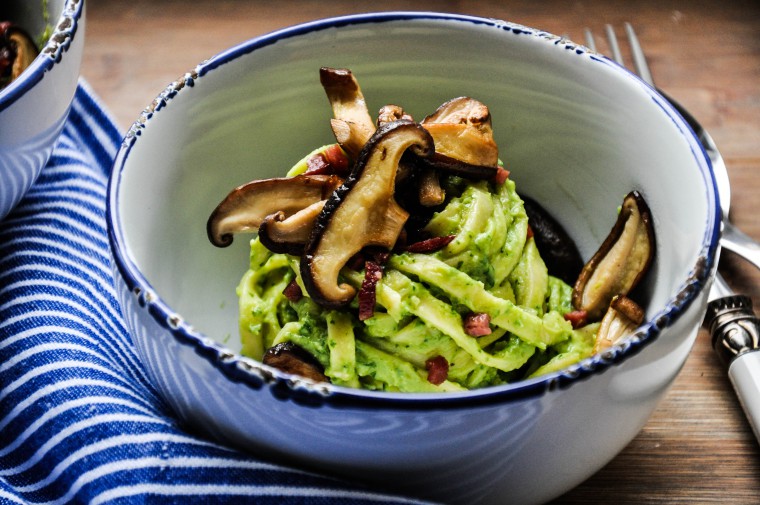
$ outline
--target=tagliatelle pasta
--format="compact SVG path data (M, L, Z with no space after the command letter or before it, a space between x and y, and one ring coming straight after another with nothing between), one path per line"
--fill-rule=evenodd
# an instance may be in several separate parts
M243 353L261 360L266 349L290 341L314 356L334 384L382 390L412 392L461 390L505 383L555 369L558 363L577 361L592 353L596 324L576 330L562 315L573 310L570 301L572 288L558 278L550 276L528 232L528 219L513 181L468 183L454 177L446 189L450 192L462 191L429 220L426 229L436 235L453 235L458 238L434 253L391 252L376 288L376 307L374 316L361 322L356 315L356 303L344 310L324 310L306 295L293 302L283 292L292 281L301 284L298 257L270 252L257 238L251 241L250 269L244 275L238 288ZM490 315L490 333L476 338L466 334L462 319L472 312ZM447 379L436 386L428 381L427 361L442 356L448 365ZM347 283L359 287L365 272L345 267L341 274Z
M238 287L242 353L290 373L343 386L402 392L454 391L504 384L562 369L618 342L639 325L644 312L626 296L646 272L654 252L654 240L648 208L638 192L630 192L611 234L585 267L571 239L539 205L531 201L531 216L498 156L487 106L469 97L459 97L445 103L419 123L396 104L382 107L375 127L356 79L349 70L322 68L319 75L333 107L332 129L338 143L314 150L293 166L285 177L254 181L234 189L213 211L206 226L211 243L223 248L231 243L234 232L258 231L258 236L250 242L250 264ZM564 277L551 275L536 239L551 243L552 268ZM603 328L626 328L612 334ZM567 278L578 278L573 287Z

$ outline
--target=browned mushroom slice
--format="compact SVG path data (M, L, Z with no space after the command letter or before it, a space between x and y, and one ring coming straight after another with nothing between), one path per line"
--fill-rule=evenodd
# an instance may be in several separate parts
M530 227L539 252L547 267L549 274L559 278L571 285L576 281L584 265L583 261L574 241L560 223L545 209L536 200L521 194Z
M0 61L0 78L7 74L8 82L15 80L26 68L28 68L39 53L39 51L34 41L28 33L19 27L9 22L0 23Z
M314 301L325 307L336 308L344 306L352 300L357 291L351 285L339 283L338 274L348 260L366 246L377 246L388 249L393 247L409 215L394 199L395 178L401 156L409 149L420 157L430 156L434 148L432 137L420 126L412 122L400 121L386 124L375 133L360 154L352 172L341 187L329 198L317 220L314 231L300 263L303 282L308 293Z
M442 204L445 199L445 190L441 187L437 171L429 167L424 167L419 174L419 203L426 207L433 207Z
M481 102L472 98L463 96L452 99L439 106L434 113L422 120L422 124L439 123L469 124L483 130L487 135L491 130L491 119L490 112L487 106Z
M418 192L418 200L420 204L426 207L433 207L439 205L444 202L445 196L445 192L441 186L437 171L430 166L420 167L418 183L419 187ZM401 120L413 121L412 116L405 112L401 106L390 104L382 107L378 113L377 123L378 127L391 122ZM412 168L402 160L397 177L397 184L405 184L407 179L412 172Z
M585 264L574 286L572 300L574 308L588 312L590 320L599 320L615 295L627 295L639 282L650 266L655 250L655 237L649 209L644 199L636 190L625 197L617 220L610 233L593 257Z
M310 354L299 346L290 342L283 342L272 347L267 350L263 357L263 364L271 366L289 374L298 375L317 382L330 382L327 376L325 376L321 364Z
M36 45L29 35L21 29L15 27L10 29L10 33L8 34L8 38L13 45L15 45L16 51L16 57L12 66L11 79L16 79L24 70L30 66L39 53Z
M377 126L379 127L384 124L400 120L404 120L413 121L413 117L404 111L403 108L397 105L390 104L384 106L379 110L377 120Z
M469 163L436 152L436 153L422 161L421 165L437 172L442 172L472 180L488 180L495 179L497 175L498 166L489 166Z
M437 153L444 156L472 165L490 167L495 171L498 161L498 150L493 139L485 136L475 127L465 124L435 123L431 124L423 124L434 139Z
M278 178L252 181L231 191L212 213L207 221L207 233L210 241L219 248L231 245L234 233L255 232L267 216L281 211L286 218L315 203L326 199L342 182L342 178L332 175L301 175L290 178Z
M495 168L498 163L498 148L494 140L490 113L486 105L474 99L467 97L458 97L443 104L433 113L421 122L435 140L436 153L469 164Z
M361 88L350 70L321 67L320 72L320 81L330 102L334 118L331 123L336 139L350 156L355 159L367 141L375 131L375 125L370 116Z
M348 155L354 160L363 147L364 143L362 142L365 137L365 133L361 127L355 123L339 119L331 119L330 124L336 140Z
M601 322L597 335L594 348L594 353L598 353L604 351L634 332L644 319L644 312L642 308L632 300L624 296L620 295L613 298Z
M272 252L295 255L301 255L305 245L308 241L316 220L324 205L325 200L316 202L288 217L281 211L266 217L258 228L259 239L264 246Z

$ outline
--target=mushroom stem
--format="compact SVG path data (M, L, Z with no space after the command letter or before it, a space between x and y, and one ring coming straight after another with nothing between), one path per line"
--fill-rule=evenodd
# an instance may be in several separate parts
M355 159L364 145L375 132L375 125L370 116L361 88L350 70L321 67L320 72L320 80L332 107L334 117L337 122L331 122L337 140L350 156Z
M598 353L607 349L617 343L630 334L641 324L644 318L644 312L642 308L631 299L621 295L613 298L601 322L597 335L594 348L594 353Z

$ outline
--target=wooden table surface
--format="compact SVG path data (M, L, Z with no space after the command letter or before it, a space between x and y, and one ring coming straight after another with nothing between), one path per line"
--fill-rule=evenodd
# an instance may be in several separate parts
M725 158L732 183L732 220L751 236L760 240L760 115L760 2L715 0L667 1L538 1L526 0L466 2L417 0L413 9L453 12L499 18L546 30L582 42L584 26L602 35L606 22L614 25L622 36L622 23L630 20L639 34L657 84L687 107L710 131ZM701 330L694 348L676 382L641 433L612 462L587 481L555 502L560 503L760 503L760 451L724 371L714 354L706 330ZM82 73L124 130L165 86L201 61L243 40L293 24L335 15L380 10L405 10L411 5L401 1L298 1L276 2L233 0L87 0L87 33ZM750 296L760 308L760 272L729 253L720 261L721 270L733 288ZM607 50L601 40L597 49Z

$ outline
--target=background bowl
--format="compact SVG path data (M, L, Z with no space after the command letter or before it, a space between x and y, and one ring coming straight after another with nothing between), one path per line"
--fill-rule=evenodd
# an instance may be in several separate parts
M107 214L117 288L127 323L155 385L179 417L222 441L304 466L379 483L388 489L455 503L544 502L575 486L611 460L639 431L685 361L700 324L715 263L719 217L714 181L706 156L686 124L659 94L618 65L566 40L532 29L496 20L430 13L386 13L325 20L298 26L246 42L205 62L170 85L143 113L128 132L118 153L109 187ZM252 179L279 176L311 148L331 141L329 105L317 77L320 65L352 68L373 111L388 102L400 104L420 118L451 97L469 94L491 108L496 139L519 192L537 199L562 222L588 259L609 232L622 197L633 188L642 191L652 211L659 250L644 289L648 317L639 331L624 343L558 373L511 385L446 395L377 393L308 383L238 355L236 286L248 262L247 240L238 238L230 249L217 249L209 244L204 229L209 213L231 188Z
M85 0L47 0L47 20L43 15L44 2L35 0L3 0L0 15L3 21L12 21L23 28L34 38L44 33L48 25L52 31L39 55L21 75L0 91L0 219L4 218L21 199L34 182L51 155L55 143L64 125L77 85L84 44L85 14Z

